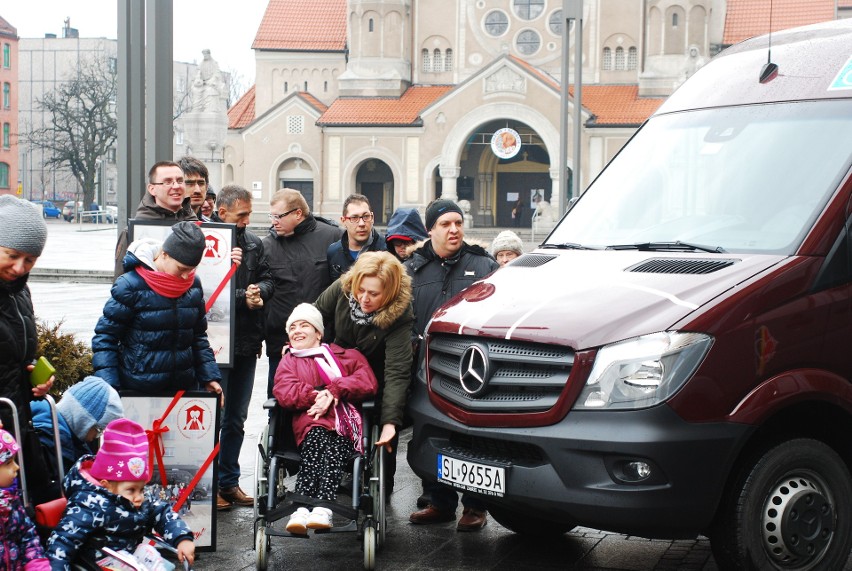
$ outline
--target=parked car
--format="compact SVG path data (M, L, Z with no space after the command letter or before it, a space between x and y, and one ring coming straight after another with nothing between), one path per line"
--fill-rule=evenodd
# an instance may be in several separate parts
M578 525L650 538L690 538L707 534L719 569L801 570L843 569L852 548L852 353L848 350L852 332L852 60L852 20L841 20L750 39L719 54L678 88L615 156L538 248L469 287L434 313L423 340L425 358L408 403L414 427L407 458L418 477L476 495L501 525L525 535L562 534Z
M62 215L64 219L68 222L77 221L80 215L79 213L83 211L83 203L79 201L67 201L64 206L62 211Z
M61 217L62 213L51 201L45 200L33 200L32 203L37 205L42 208L44 218L55 218L57 219Z

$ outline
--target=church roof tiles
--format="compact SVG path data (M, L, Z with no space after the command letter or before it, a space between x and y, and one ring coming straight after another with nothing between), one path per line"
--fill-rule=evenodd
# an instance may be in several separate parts
M344 51L346 44L346 0L270 0L252 45L252 49L262 50L311 51L323 52L328 51Z
M835 0L775 0L771 3L765 0L728 0L723 39L723 44L728 45L734 44L749 38L770 32L770 6L771 8L771 32L835 19Z

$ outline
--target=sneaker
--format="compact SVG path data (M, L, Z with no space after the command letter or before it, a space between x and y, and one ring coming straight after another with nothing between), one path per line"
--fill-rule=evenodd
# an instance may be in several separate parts
M308 519L311 514L305 507L299 507L290 517L286 527L286 531L295 535L307 535Z
M321 507L314 507L309 516L307 522L307 528L315 530L325 530L333 528L332 517L333 513L330 509Z

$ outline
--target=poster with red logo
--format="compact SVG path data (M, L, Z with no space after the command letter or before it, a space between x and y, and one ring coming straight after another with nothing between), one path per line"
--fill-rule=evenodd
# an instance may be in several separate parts
M216 550L216 501L218 485L217 457L220 409L216 395L203 391L179 392L174 395L153 396L121 391L121 397L126 417L137 422L145 428L149 443L149 455L141 460L147 463L152 478L145 488L146 498L151 501L162 501L170 504L193 531L197 550Z
M205 236L205 249L200 263L195 272L201 282L207 304L207 336L219 366L225 368L233 367L233 355L235 312L234 268L232 268L231 251L236 241L236 226L232 224L209 222L200 222L200 226ZM149 220L129 219L128 224L128 243L142 239L150 239L162 242L167 237L173 223L160 220Z

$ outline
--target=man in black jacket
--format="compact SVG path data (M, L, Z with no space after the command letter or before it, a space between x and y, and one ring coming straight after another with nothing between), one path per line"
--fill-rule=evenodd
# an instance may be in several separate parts
M344 202L343 209L343 214L340 219L345 231L340 240L329 246L327 252L330 278L333 282L349 269L361 253L369 251L386 251L386 243L373 227L374 217L367 197L360 194L350 194Z
M240 471L239 456L244 437L244 428L254 381L257 359L261 355L264 332L263 308L264 302L272 297L274 288L269 266L261 239L247 229L252 211L252 195L243 187L231 183L219 191L211 221L236 224L236 246L242 249L242 262L235 273L235 309L236 317L233 368L222 370L222 382L225 398L221 422L219 465L219 493L217 499L217 509L226 509L233 504L241 506L253 506L253 498L247 495L239 486Z
M426 211L426 225L430 238L404 263L412 278L415 318L415 334L421 338L429 321L435 310L474 282L487 276L500 266L483 247L464 243L464 221L462 209L452 200L440 199L428 204ZM454 489L440 483L428 484L424 483L424 495L429 495L428 503L421 510L410 514L410 522L417 524L427 524L453 521L458 503L458 494ZM487 524L487 512L481 501L465 494L462 498L463 514L457 525L458 531L477 531Z
M277 366L281 359L282 348L287 342L285 326L288 317L297 304L304 302L311 303L331 284L328 268L327 251L329 246L341 238L341 230L330 221L313 215L305 199L299 191L286 188L273 193L270 203L270 219L273 225L268 235L263 238L264 250L268 257L275 288L272 298L265 303L266 333L266 344L269 361L268 396L272 396L271 390Z

